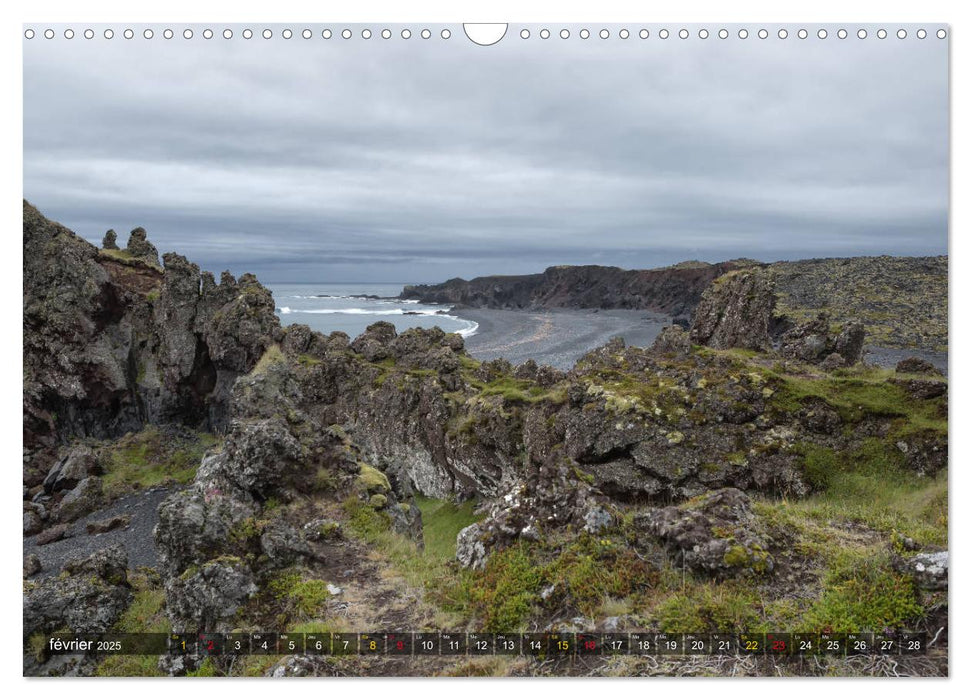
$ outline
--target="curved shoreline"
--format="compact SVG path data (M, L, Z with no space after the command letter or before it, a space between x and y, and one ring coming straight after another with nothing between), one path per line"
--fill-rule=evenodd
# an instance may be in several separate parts
M466 349L475 359L490 360L502 357L516 366L529 359L561 369L570 369L578 359L591 350L604 344L614 337L621 336L628 345L649 346L664 326L671 323L670 318L661 314L637 310L566 309L540 310L508 310L463 308L450 310L449 314L478 324L476 332L466 336Z

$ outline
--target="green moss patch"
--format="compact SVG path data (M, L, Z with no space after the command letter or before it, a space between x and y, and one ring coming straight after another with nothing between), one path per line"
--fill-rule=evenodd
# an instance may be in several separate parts
M106 492L110 494L119 494L131 489L146 488L170 481L183 484L191 482L205 452L217 443L217 438L209 433L181 431L175 436L151 426L138 433L127 435L111 445L104 451L103 462L105 471L103 481Z
M421 510L422 518L425 556L448 560L455 557L456 537L460 531L478 519L474 512L476 502L470 501L458 504L445 500L416 497L415 504Z
M804 629L812 631L831 630L837 632L853 632L911 628L924 611L913 580L891 570L887 555L877 556L868 553L861 556L844 556L825 574L823 595L808 611L803 622Z

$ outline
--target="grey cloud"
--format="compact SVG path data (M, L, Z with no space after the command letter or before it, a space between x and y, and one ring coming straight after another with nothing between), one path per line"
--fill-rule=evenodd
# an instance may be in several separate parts
M121 231L142 224L162 250L177 250L213 269L252 270L272 281L432 281L457 275L536 271L550 264L595 262L629 267L744 256L768 259L861 254L939 254L947 251L948 121L947 42L924 40L657 40L520 41L514 33L488 50L463 40L321 40L317 31L314 40L240 40L24 41L24 195L47 213L95 242L109 226Z

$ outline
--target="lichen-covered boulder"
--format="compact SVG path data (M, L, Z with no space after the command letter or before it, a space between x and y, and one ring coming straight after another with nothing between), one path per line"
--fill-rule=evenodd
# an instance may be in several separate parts
M23 603L23 632L25 638L37 632L49 633L64 627L81 634L107 632L131 602L132 594L126 576L127 556L122 548L117 546L101 550L84 559L72 560L65 565L63 576L47 578L25 592Z
M117 233L112 229L108 229L104 235L102 243L102 248L110 250L118 250L117 239Z
M934 591L948 589L948 583L949 556L947 551L938 551L936 552L924 552L911 556L895 556L892 561L894 569L901 573L912 577L920 588Z
M273 490L281 485L288 473L298 471L302 455L301 445L289 430L285 422L277 417L259 421L235 423L232 431L226 440L222 459L210 462L212 473L252 496L264 499L272 494Z
M87 477L96 474L99 468L95 452L89 447L85 445L77 445L72 448L53 465L43 482L44 491L50 493L73 489L81 481Z
M165 585L166 605L173 629L182 632L203 631L221 633L231 631L233 618L239 609L257 590L253 574L241 561L232 557L225 556L188 569L180 576L167 579Z
M246 500L228 489L224 491L215 485L208 486L197 484L189 489L171 494L158 506L159 521L154 530L154 538L161 569L171 576L180 574L187 566L207 560L225 551L232 543L231 537L233 530L240 522L256 513L257 507L251 500ZM204 462L220 459L223 455L209 455Z
M456 539L456 559L463 568L480 569L484 567L488 556L484 541L482 529L476 522L460 530Z
M745 493L735 488L724 488L703 495L680 505L651 510L635 517L635 527L661 542L672 557L697 572L717 577L724 577L745 573L764 574L773 570L775 561L769 550L768 539L751 508L751 501Z
M35 510L27 509L25 508L23 512L23 536L29 536L34 535L40 532L44 526L44 522L40 515Z
M814 318L789 328L779 338L779 353L783 356L814 364L818 364L828 370L856 364L862 360L865 337L865 328L861 322L853 320L843 323L839 329L835 330L828 314L820 313Z

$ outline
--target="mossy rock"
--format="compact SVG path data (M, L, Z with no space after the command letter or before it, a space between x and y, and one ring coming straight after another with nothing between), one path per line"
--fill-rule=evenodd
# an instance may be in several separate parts
M364 462L360 462L360 472L357 478L358 485L369 494L388 494L391 490L391 485L386 475L376 468Z

